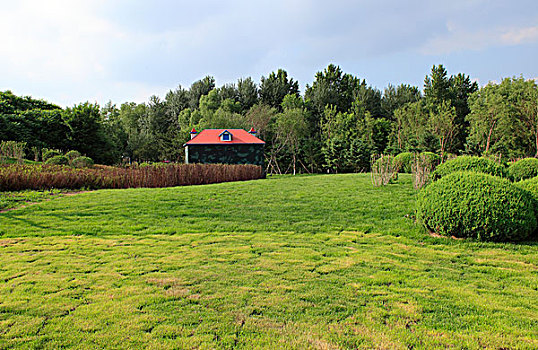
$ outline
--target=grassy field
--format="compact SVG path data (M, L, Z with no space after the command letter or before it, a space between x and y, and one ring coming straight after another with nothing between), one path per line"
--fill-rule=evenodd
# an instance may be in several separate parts
M381 188L372 188L368 174L268 178L258 181L160 189L103 190L58 198L0 214L0 348L162 348L243 349L261 348L282 349L409 349L452 348L538 349L538 245L482 243L431 237L413 223L415 193L409 176L401 175L397 183Z

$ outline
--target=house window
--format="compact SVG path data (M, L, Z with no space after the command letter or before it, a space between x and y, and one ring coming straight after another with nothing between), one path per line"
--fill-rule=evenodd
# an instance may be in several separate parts
M229 133L225 133L221 134L221 141L231 141L231 134Z

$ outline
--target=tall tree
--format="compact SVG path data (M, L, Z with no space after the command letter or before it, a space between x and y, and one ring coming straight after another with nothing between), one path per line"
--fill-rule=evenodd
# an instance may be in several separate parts
M99 105L86 102L75 106L71 108L66 108L64 112L64 120L69 128L68 140L70 148L78 151L92 158L98 163L115 163L119 159L110 159L113 157L110 152L111 146L110 140L105 132L101 118Z
M305 98L311 101L316 112L320 115L322 115L326 107L335 107L337 111L342 112L348 111L354 100L354 95L359 84L366 84L358 79L349 74L343 72L340 67L331 64L322 72L317 72L312 86L306 86Z
M307 132L306 111L304 108L296 108L293 103L284 103L291 106L290 108L284 108L282 113L278 114L276 118L277 137L279 142L286 147L287 147L291 154L292 158L291 166L292 165L293 176L297 171L298 156L300 151L300 142Z
M431 70L430 75L425 77L424 84L424 95L428 103L435 104L442 103L440 102L450 100L450 90L451 84L446 69L441 65L436 66L434 65Z
M237 87L238 95L237 102L239 102L241 107L241 111L244 112L248 111L251 107L257 103L258 99L258 89L256 85L252 79L250 77L238 80Z
M189 92L189 107L194 110L198 108L199 106L200 97L207 94L215 88L215 78L211 76L207 76L202 79L195 82L191 85Z
M471 112L467 116L467 121L470 126L470 131L468 139L468 145L470 151L479 152L485 154L501 154L508 158L514 154L511 150L514 144L511 139L515 136L513 132L514 126L517 122L515 108L513 104L509 103L511 92L511 79L506 79L499 85L490 83L471 95L469 100Z
M440 155L443 157L454 141L454 138L457 133L459 126L456 121L456 111L455 107L452 107L448 101L443 101L432 110L431 110L428 122L428 126L432 134L438 141Z
M385 88L381 102L382 113L384 117L390 120L394 121L394 113L397 109L402 107L407 104L419 101L422 97L420 91L418 87L405 84L402 84L396 87L389 84L388 88Z
M277 69L279 71L270 73L267 78L263 76L261 78L261 82L259 90L259 95L261 103L265 104L271 107L281 110L281 104L285 96L292 94L293 95L299 95L299 83L292 78L288 78L288 73L282 69Z

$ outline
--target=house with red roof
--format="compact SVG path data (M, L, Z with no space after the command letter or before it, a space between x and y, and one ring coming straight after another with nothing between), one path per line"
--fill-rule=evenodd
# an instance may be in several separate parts
M186 163L210 163L233 164L251 164L263 166L264 160L264 150L265 142L256 137L256 131L252 128L248 132L242 129L206 129L198 132L193 128L191 132L191 140L184 144Z

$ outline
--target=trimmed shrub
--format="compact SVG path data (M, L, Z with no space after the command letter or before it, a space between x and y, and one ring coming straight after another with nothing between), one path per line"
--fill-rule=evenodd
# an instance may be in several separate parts
M42 153L42 159L44 162L51 158L55 157L56 156L60 156L63 154L58 150L52 149L48 149Z
M69 161L67 157L62 155L57 155L50 158L45 161L45 164L50 165L68 165L69 163Z
M396 164L398 168L398 172L405 173L411 173L412 169L412 164L414 156L415 155L411 152L403 152L394 157L394 161Z
M94 163L94 162L91 158L84 156L79 156L71 161L71 166L75 167L76 168L84 168L93 167Z
M446 176L424 188L419 194L417 202L417 218L428 229L439 234L464 238L474 238L486 241L516 241L525 239L534 233L537 226L537 220L535 210L535 201L530 193L512 184L509 180L486 174L473 172L456 172Z
M460 156L460 157L450 160L438 166L432 175L433 180L439 179L454 172L461 171L472 171L502 177L507 177L507 173L505 168L492 160L486 158L470 156Z
M519 181L533 178L538 176L538 159L534 158L526 158L517 161L511 164L508 168L508 173L510 177L513 181Z
M533 178L517 182L515 185L521 188L530 192L535 198L538 202L538 176Z
M69 159L70 163L71 162L75 159L81 157L81 153L75 150L72 150L68 152L64 155Z

